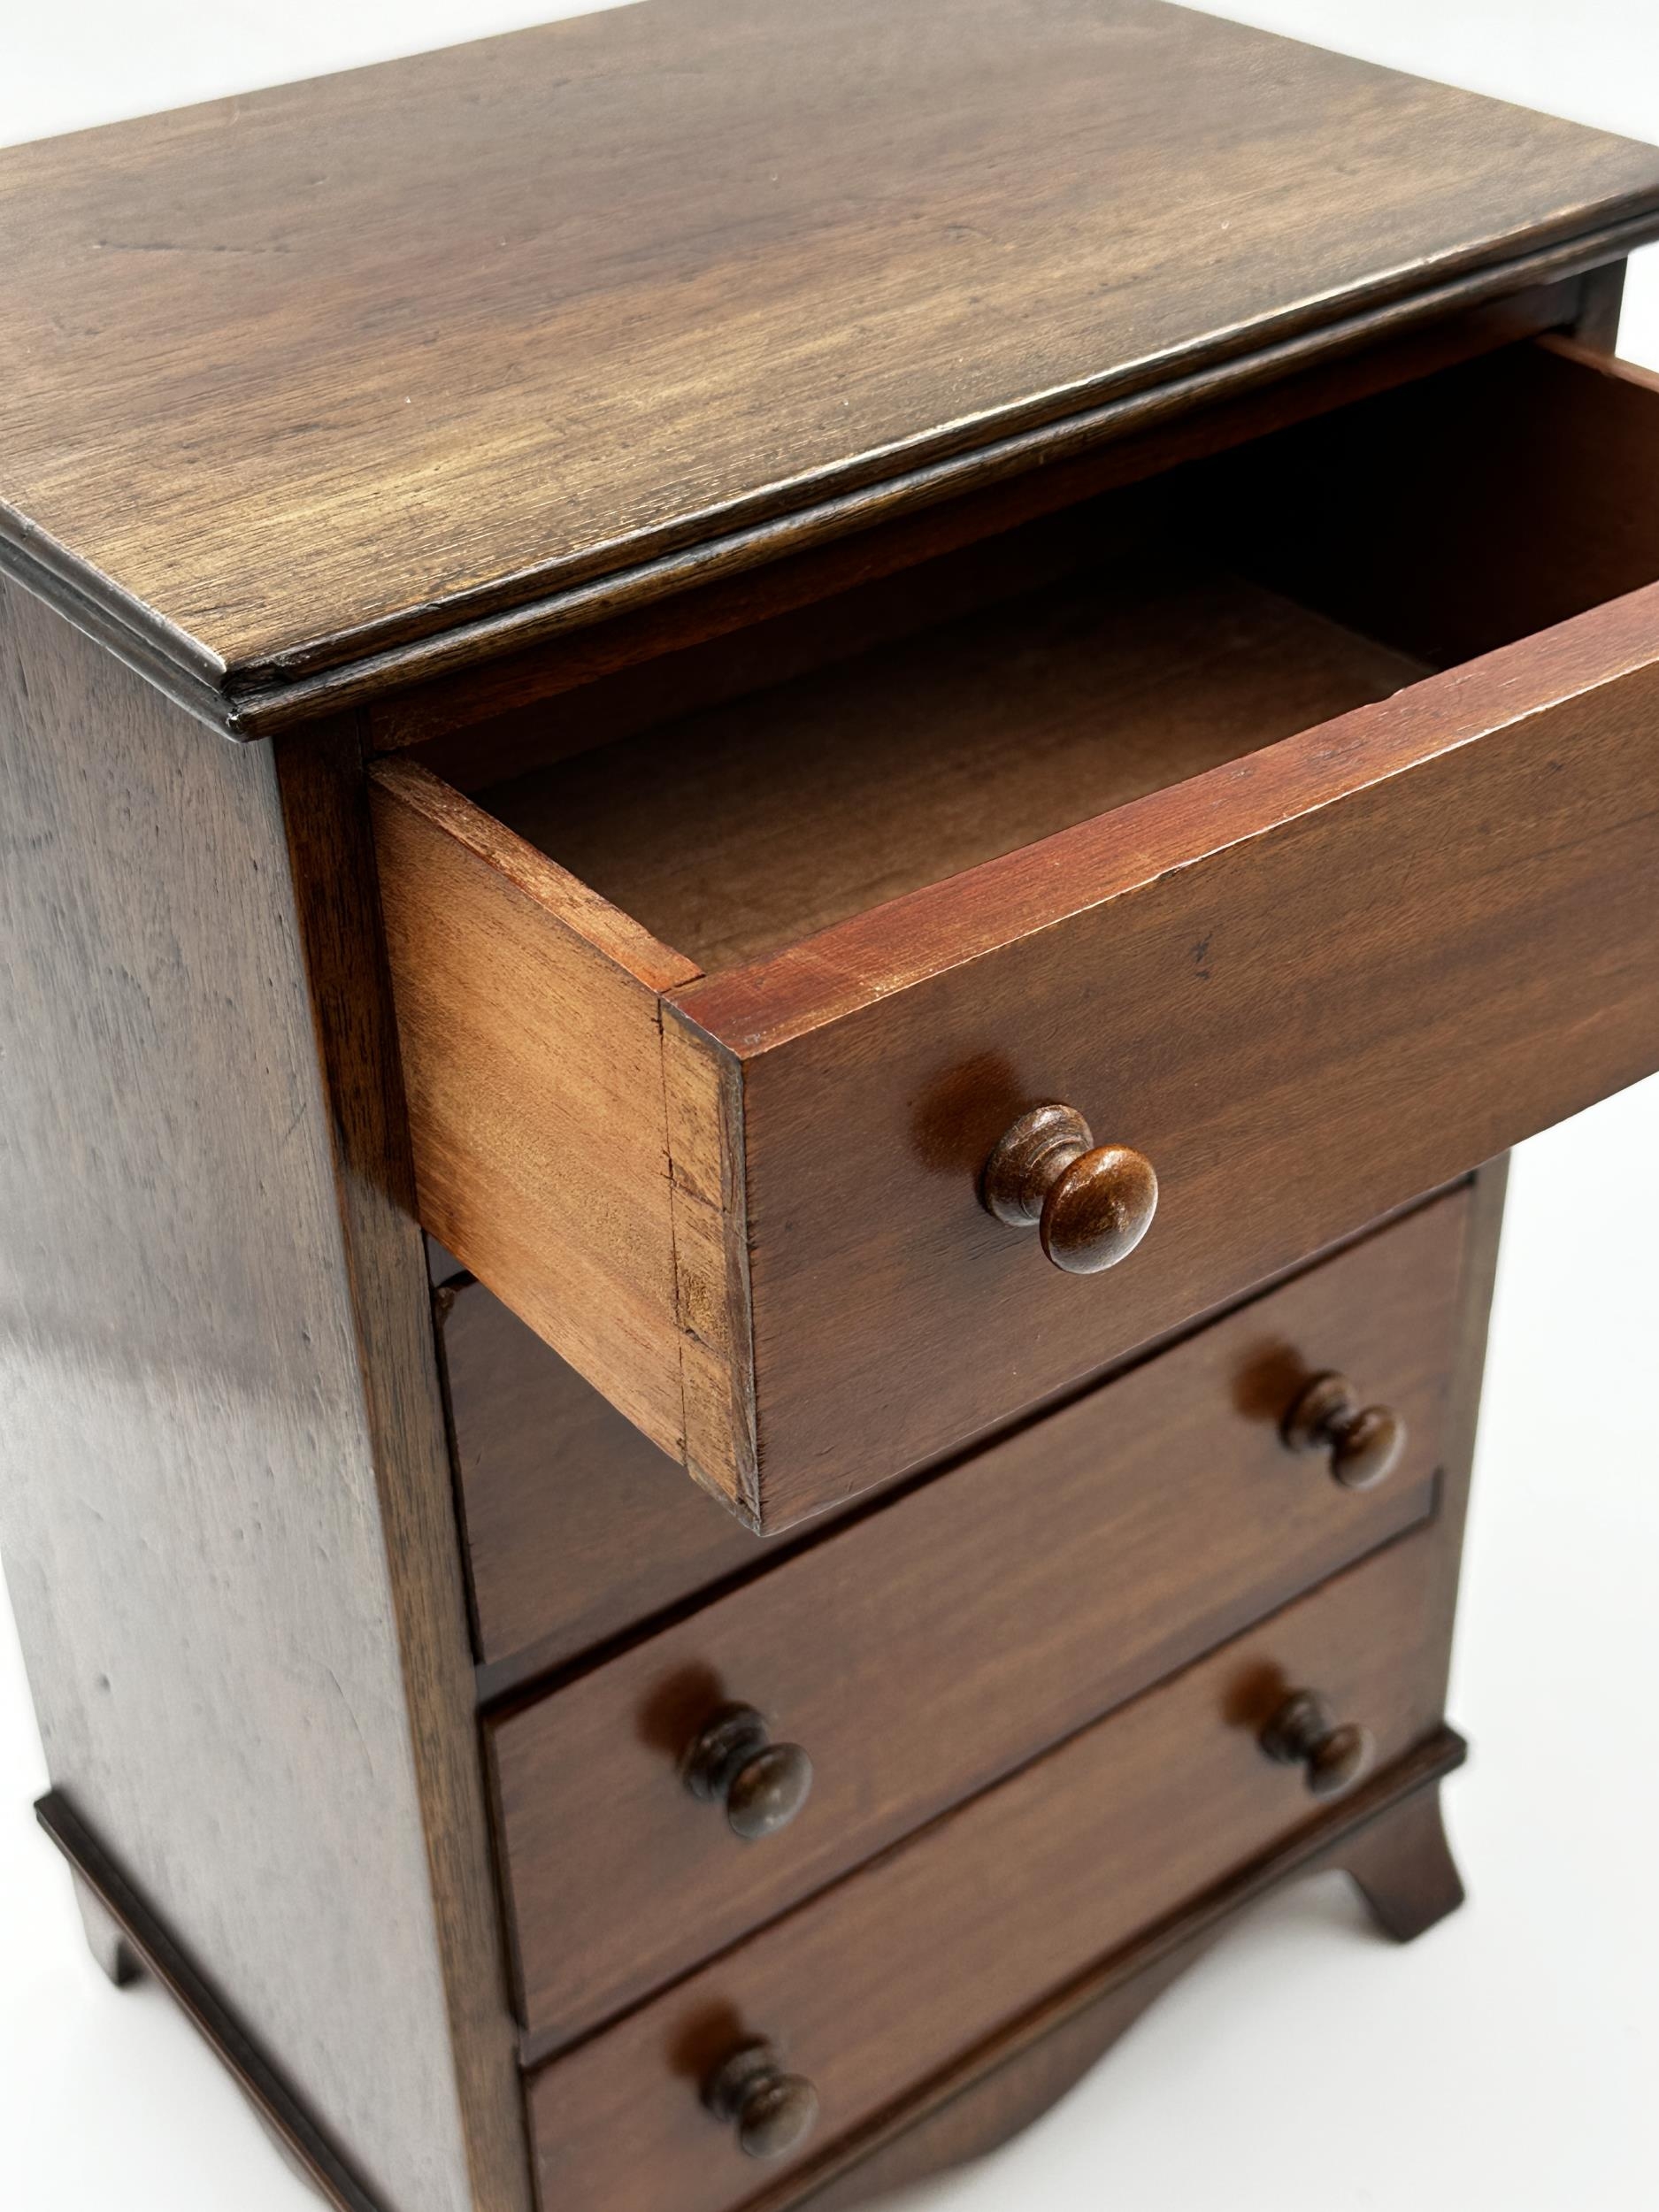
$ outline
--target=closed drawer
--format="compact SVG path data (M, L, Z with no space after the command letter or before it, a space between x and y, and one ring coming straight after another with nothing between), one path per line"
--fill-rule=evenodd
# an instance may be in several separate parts
M451 1419L464 1542L483 1696L490 1698L569 1662L709 1586L753 1571L776 1553L685 1474L482 1285L473 1282L440 1295L439 1339Z
M1431 1511L1468 1207L1462 1191L1438 1202L870 1517L489 1730L524 2021L538 2050L582 2032ZM720 1795L698 1799L681 1777L702 1732L733 1706L763 1716L772 1741L803 1748L815 1770L810 1795L784 1826L742 1840ZM1329 1452L1289 1453L1279 1425L1315 1374L1335 1369L1405 1426L1404 1454L1386 1480L1360 1491L1333 1480ZM780 1778L788 1811L801 1777L786 1764ZM742 1786L730 1801L744 1824Z
M534 772L471 796L404 759L378 771L377 834L421 1207L426 1225L643 1430L756 1527L782 1528L950 1449L1659 1064L1659 390L1648 377L1531 343L1082 510L1001 549L974 565L906 588L916 628L769 690L641 729L612 701L588 730L567 702ZM1149 1234L1119 1265L1079 1277L982 1204L982 1172L1011 1124L1056 1101L1152 1164L1162 1193ZM1083 1205L1073 1177L1053 1222L1056 1248L1102 1257L1112 1208Z
M681 2212L722 2212L759 2195L1050 1990L1304 1824L1314 1808L1300 1770L1270 1762L1257 1740L1289 1688L1314 1687L1339 1717L1370 1729L1384 1766L1435 1727L1445 1651L1435 1529L1408 1537L1057 1749L541 2072L530 2086L544 2201L611 2212L657 2203ZM758 2169L700 2102L699 2087L736 2045L765 2036L819 2094L818 2128L792 2159Z

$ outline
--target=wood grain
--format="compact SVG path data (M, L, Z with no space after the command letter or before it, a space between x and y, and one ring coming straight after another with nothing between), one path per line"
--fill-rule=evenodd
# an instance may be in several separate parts
M1605 260L1659 229L1659 158L1646 148L1146 0L941 0L895 13L883 0L845 0L807 15L766 0L661 1L9 151L0 157L9 309L0 333L0 478L14 541L227 710L344 672L373 689L434 638L472 657L565 591L649 575L654 564L745 530L852 526L870 488L933 469L960 480L998 448L1143 390L1287 346L1350 342L1363 319L1440 305L1461 285L1517 289L1541 251Z
M1659 1063L1659 591L1651 588L1485 659L826 933L765 964L684 988L676 1002L742 1058L756 1368L766 1379L760 1414L763 1523L780 1528L855 1490L870 1462L920 1463L1249 1281L1641 1076ZM1153 1233L1124 1267L1083 1283L1059 1277L978 1204L978 1170L1013 1115L1048 1097L1079 1105L1101 1141L1132 1144L1154 1163L1164 1194Z
M119 1985L147 1974L157 1980L230 2073L295 2173L335 2212L386 2212L353 2170L349 2154L319 2125L289 2081L270 2062L256 2037L218 1993L211 1977L184 1952L99 1841L86 1828L60 1793L52 1793L36 1806L40 1824L71 1865L83 1918L111 1961L107 1970Z
M815 2082L823 2110L818 2135L793 2162L824 2155L958 2054L1157 1919L1305 1825L1311 1801L1255 1741L1265 1709L1288 1683L1315 1682L1376 1731L1387 1763L1431 1735L1438 1721L1439 1630L1426 1600L1433 1529L1406 1537L853 1876L535 2076L529 2094L544 2198L622 2212L643 2201L673 2203L680 2212L720 2212L788 2185L788 2164L767 2177L749 2167L699 2101L698 2084L733 2046L755 2034L778 2041L790 2067Z
M1029 1757L1433 1510L1440 1417L1469 1203L1462 1193L1440 1202L843 1532L489 1730L529 2050L536 2055L572 2039ZM803 1744L817 1770L810 1800L787 1830L748 1847L681 1786L679 1767L710 1716L733 1702L758 1706L776 1736ZM1278 1425L1311 1373L1350 1359L1407 1424L1411 1442L1393 1481L1362 1499L1284 1447Z
M474 1217L423 1200L425 1224L592 1378L627 1366L626 1411L757 1527L773 1533L945 1454L1653 1067L1654 700L1659 694L1659 510L1618 490L1659 476L1659 407L1641 380L1568 351L1521 349L1288 434L1279 474L1317 518L1325 574L1304 583L1349 621L1448 651L1487 642L1499 608L1545 632L1272 743L1276 729L1408 673L1408 663L1276 599L1177 580L1122 624L1079 582L1048 626L987 608L707 716L679 750L644 732L506 791L505 810L646 915L636 919L409 764L378 772L417 794L424 841L403 853L396 902L436 938L394 941L424 1192L446 1177ZM1154 1233L1125 1266L1087 1286L1041 1280L1025 1246L978 1203L983 1164L1011 1120L1051 1098L1150 1159L1166 1194ZM647 1284L652 1327L582 1347L604 1303L551 1281L544 1237L523 1233L562 1179L580 1194L622 1171L651 1180L641 1261L609 1240ZM641 1050L631 1066L599 1052L603 1096L573 1146L536 1089L572 1079L557 1022L515 1000L512 979L545 933L578 995L599 984L572 1033L608 1035L603 995L619 991ZM1149 529L1233 534L1250 457L1185 472L1134 505ZM1532 449L1572 461L1542 471L1552 552L1518 566L1506 549L1523 537L1472 434L1489 411L1509 442L1509 475ZM1424 502L1442 505L1467 578L1465 618L1448 566L1405 557ZM521 933L492 998L475 986L501 910ZM695 980L666 932L711 958L757 941L775 949ZM634 971L563 949L565 910ZM615 1123L632 1100L655 1132L637 1158L616 1150ZM653 1077L648 994L668 992L661 1069ZM428 1054L441 1070L442 1118L422 1122ZM1274 570L1282 533L1230 549ZM1368 495L1346 512L1321 488L1353 479ZM959 864L1010 837L1030 841L974 867ZM1043 836L1056 813L1106 810Z
M513 2078L495 1873L476 1753L465 1577L457 1546L451 1468L436 1363L389 981L381 949L373 849L359 728L350 722L318 727L278 746L274 756L299 942L303 956L334 1162L345 1263L414 1758L453 2055L475 2208L527 2212L521 2104Z
M657 992L667 980L695 972L411 763L379 770L373 796L381 901L400 1035L421 1222L668 1453L685 1457L677 1281Z
M1038 2119L1090 2070L1174 1979L1275 1889L1328 1870L1341 1870L1392 1901L1396 1894L1446 1903L1431 1887L1435 1847L1447 1861L1440 1802L1441 1776L1461 1764L1465 1747L1453 1731L1444 1729L1301 1838L1246 1867L1058 1996L1002 2029L979 2051L964 2055L899 2111L884 2116L811 2168L800 2185L763 2197L754 2212L778 2212L781 2203L810 2203L813 2212L845 2212L991 2152ZM1356 2110L1363 2111L1363 2086L1356 2085Z
M482 1788L452 1747L413 1736L465 1673L465 1622L442 1503L444 1456L429 1354L384 1311L365 1335L369 1301L403 1296L418 1323L425 1302L417 1240L365 1190L342 1210L341 1173L377 1176L370 1100L334 1091L335 1031L324 1085L309 964L327 917L345 927L351 898L320 888L310 925L296 915L277 766L271 754L206 745L185 716L32 597L0 586L0 1047L7 1071L0 1314L7 1478L0 1494L7 1572L52 1778L123 1863L379 2195L407 2212L524 2212L499 1970L483 1870ZM494 2104L454 2035L494 1999ZM446 1765L460 1785L442 1806L427 1796ZM384 1365L371 1386L362 1366L366 1346Z
M1253 382L1201 396L1188 379L1127 403L1118 435L1016 469L1011 460L979 487L910 511L895 499L894 512L840 537L649 598L629 612L568 622L539 644L376 699L367 710L373 751L422 745L422 759L447 780L471 792L612 734L795 676L916 626L910 608L928 592L904 588L960 564L968 570L1033 521L1085 510L1097 497L1543 332L1574 329L1586 312L1602 319L1616 265L1443 313L1400 334L1322 357L1310 368L1263 357Z
M1170 546L1176 518L1137 502L1131 516L1085 509L1082 544L1135 536L1133 554L1087 565L1059 585L1025 580L1043 557L1025 535L1002 549L998 571L1008 597L795 680L571 757L480 795L480 804L710 973L750 961L926 884L934 883L1396 690L1425 673L1423 664Z

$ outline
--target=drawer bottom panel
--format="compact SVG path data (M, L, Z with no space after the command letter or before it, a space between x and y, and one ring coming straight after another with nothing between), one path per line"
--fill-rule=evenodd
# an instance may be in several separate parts
M1291 1689L1311 1688L1374 1736L1379 1763L1396 1758L1438 1724L1447 1652L1441 1567L1449 1534L1432 1525L1398 1540L946 1816L541 2071L528 2086L544 2201L608 2212L671 2203L677 2212L727 2212L764 2193L1061 1984L1232 1870L1288 1838L1317 1811L1305 1772L1264 1755L1260 1733ZM788 2158L757 2165L703 2105L700 2086L734 2049L758 2037L777 2044L790 2071L810 2078L820 2100L816 2130Z

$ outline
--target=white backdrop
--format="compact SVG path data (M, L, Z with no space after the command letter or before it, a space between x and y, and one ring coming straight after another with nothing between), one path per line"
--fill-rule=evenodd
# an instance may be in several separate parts
M1659 1832L1659 1457L1654 1411L1659 1310L1652 1255L1659 1217L1659 1083L1646 1084L1517 1154L1495 1317L1452 1716L1475 1740L1475 1763L1448 1789L1449 1822L1473 1898L1466 1910L1404 1952L1371 1938L1339 1877L1271 1905L1170 1993L1113 2056L1038 2128L985 2165L908 2196L902 2212L1652 2212L1659 2203L1659 1911L1654 1838ZM87 1958L64 1874L28 1815L45 1778L4 1600L0 1599L0 2202L28 2212L292 2212L315 2201L281 2168L230 2085L153 1989L116 1995ZM583 11L549 0L481 8L461 0L0 0L0 142L20 140ZM1659 8L1638 0L1294 0L1256 7L1237 0L1209 10L1609 127L1659 141ZM1659 367L1659 249L1632 265L1621 351Z

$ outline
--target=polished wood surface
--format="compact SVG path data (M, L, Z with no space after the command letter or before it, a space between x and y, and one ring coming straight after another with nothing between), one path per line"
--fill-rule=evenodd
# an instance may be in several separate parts
M1159 1192L1155 1171L1144 1156L1122 1145L1096 1146L1088 1123L1074 1108L1050 1102L1019 1117L996 1142L981 1177L981 1193L988 1210L1011 1226L1038 1227L1043 1255L1066 1273L1090 1274L1119 1263L1139 1246L1154 1220Z
M1445 1839L1438 1774L1461 1760L1462 1746L1451 1731L1442 1731L1419 1757L1397 1763L1379 1783L1317 1824L1310 1835L1245 1870L1127 1948L1104 1969L999 2033L986 2049L948 2070L896 2120L879 2121L824 2164L789 2200L827 2212L887 2202L888 2193L987 2154L1042 2116L1093 2067L1183 1970L1236 1925L1237 1918L1278 1888L1331 1869L1350 1874L1382 1932L1400 1941L1411 1940L1462 1903L1463 1893ZM763 2197L757 2212L776 2212L780 2199Z
M1122 488L1532 336L1599 325L1624 265L1617 262L1546 281L1515 274L1522 288L1473 306L1442 303L1432 318L1364 345L1297 367L1294 346L1256 357L1247 378L1236 364L1110 406L1116 431L1102 443L1103 420L1089 415L1049 429L1040 457L1007 452L982 486L908 510L902 486L883 495L880 523L733 572L739 547L707 556L708 581L691 580L635 608L557 630L541 642L370 701L367 719L375 752L421 744L428 765L469 792L547 762L552 729L560 752L586 749L595 742L795 677L917 627L900 578L938 574L953 554L972 560L1036 518L1057 516Z
M289 784L270 753L213 745L172 704L28 595L0 583L0 1054L7 1072L0 1177L6 1476L0 1496L7 1575L53 1786L121 1857L132 1878L372 2185L403 2212L526 2212L527 2193L479 1770L467 1738L468 1653L418 1235L399 1203L401 1132L388 1121L365 843L353 843L331 773ZM349 855L344 872L321 868L296 901L290 856Z
M1351 342L1355 323L1505 273L1529 249L1583 245L1603 261L1659 229L1659 160L1649 149L1146 0L940 0L895 14L884 0L842 0L808 13L766 0L682 0L634 7L19 149L0 155L9 308L0 332L0 441L10 535L227 711L310 681L336 703L438 657L414 649L441 636L469 659L548 618L554 595L621 578L646 588L653 565L723 535L855 523L871 487L931 469L961 479L1002 445L1125 395L1286 344Z
M1293 1691L1270 1717L1260 1739L1263 1750L1278 1763L1301 1768L1310 1793L1319 1800L1346 1794L1375 1764L1376 1745L1372 1732L1359 1723L1338 1720L1328 1701L1318 1692L1304 1689Z
M1363 1552L1432 1511L1447 1340L1455 1316L1468 1199L1461 1192L1436 1203L878 1512L542 1699L488 1724L525 2019L534 2052L567 2040ZM1363 1495L1341 1491L1283 1451L1278 1425L1312 1371L1333 1354L1380 1379L1407 1412L1415 1443L1394 1483ZM740 1701L764 1712L776 1738L802 1745L813 1764L811 1795L782 1830L745 1845L681 1786L682 1764L710 1723Z
M1659 1036L1659 380L1606 361L1628 248L1659 235L1659 153L1145 0L648 0L644 5L0 155L0 1062L17 1074L0 1152L11 1482L0 1514L54 1787L42 1806L104 1970L160 1984L221 2055L296 2170L342 2212L775 2212L912 2176L1033 2112L1254 1897L1312 1866L1343 1866L1402 1939L1460 1901L1437 1793L1463 1750L1441 1718L1502 1179L1491 1152L1653 1067Z
M1659 588L1649 585L1381 702L832 929L759 964L678 989L671 1000L741 1060L749 1273L761 1402L763 1522L780 1527L855 1490L871 1460L926 1462L1033 1398L1382 1210L1640 1077L1659 1064ZM981 1164L1014 1114L1047 1097L1076 1100L1156 1164L1163 1195L1156 1226L1125 1265L1084 1284L1040 1268L978 1202ZM1614 414L1576 521L1563 511L1549 564L1563 576L1617 487L1659 574L1659 504L1627 492L1658 478L1647 447L1616 439ZM1525 352L1511 367L1537 401L1544 435L1564 375L1598 389L1609 373L1551 357L1541 389ZM1462 511L1454 477L1418 482L1399 454L1390 492L1403 511ZM1326 565L1340 576L1348 540L1326 538ZM1659 395L1640 390L1643 422L1659 424ZM1371 509L1349 520L1350 539L1374 526Z
M1332 1478L1347 1488L1364 1489L1387 1479L1398 1465L1406 1445L1406 1425L1393 1407L1363 1404L1356 1386L1346 1377L1330 1372L1314 1378L1287 1412L1280 1431L1288 1449L1301 1453L1317 1452L1325 1455Z
M1400 437L1359 516L1321 515L1325 596L1361 615L1348 572L1432 497L1463 533L1471 603L1495 596L1478 559L1487 465L1471 458L1467 497L1453 470L1496 390L1510 421L1581 455L1585 492L1551 513L1552 599L1530 581L1522 611L1563 618L1540 637L1272 744L1276 719L1343 630L1247 595L1209 654L1233 724L1181 703L1167 623L1141 680L1125 681L1104 744L1081 686L1060 682L1078 743L1055 790L1072 800L1079 758L1111 810L952 876L954 820L1008 833L1002 794L1033 787L1018 738L1029 686L986 687L1002 740L941 812L927 777L973 721L950 628L855 658L833 685L838 728L887 730L816 838L799 835L826 770L764 696L717 726L773 733L741 779L616 776L643 737L560 763L488 798L601 879L597 889L412 764L382 766L383 796L424 825L394 856L392 936L426 1225L594 1381L626 1368L625 1409L754 1527L775 1532L945 1451L1653 1066L1648 697L1655 675L1656 509L1630 502L1616 552L1601 541L1614 484L1659 477L1659 396L1634 380L1595 452L1579 426L1615 373L1564 353L1523 348L1285 436L1291 480L1344 481L1340 438L1368 465L1379 408L1443 422L1425 480ZM1165 1194L1159 1220L1108 1285L1027 1284L1028 1260L978 1204L985 1161L1012 1120L1043 1098L1086 1102L1111 1140L1151 1162ZM835 899L871 892L864 850L896 849L929 887L887 900L747 964L703 977L662 933L718 915L725 941L818 920L838 849L853 865ZM639 1064L599 1055L596 1114L566 1112L584 1075L512 998L512 964L567 966L571 917L586 949L571 981L588 998L573 1033L606 1034L610 998L626 1000ZM1236 497L1234 462L1156 486L1166 524L1213 529ZM543 1225L572 1193L602 1266L579 1281L550 1266ZM1443 602L1450 580L1397 561L1379 589L1377 624L1409 630L1416 590ZM1113 637L1133 670L1139 634L1107 623L1049 637L1039 668ZM880 716L894 652L912 672L915 743ZM664 1127L649 1087L653 992L663 993ZM1579 1035L1583 978L1594 970L1605 1002L1593 1033ZM1584 611L1577 547L1598 582L1628 596ZM1343 680L1370 693L1385 664L1360 645ZM638 1238L601 1237L606 1206L637 1219ZM1263 722L1262 666L1287 677ZM1276 1102L1291 1060L1299 1083L1294 1113ZM1098 1019L1100 973L1112 976L1112 1021ZM448 837L465 857L426 859Z
M818 2119L818 2100L815 2085L803 2077L789 2073L775 2047L760 2039L741 2047L720 2062L703 2085L703 2101L713 2117L733 2125L739 2149L749 2158L768 2161L784 2157L802 2145L812 2131Z
M787 1827L805 1805L814 1776L810 1758L799 1745L772 1743L764 1715L749 1706L720 1708L694 1740L682 1764L682 1778L694 1798L721 1809L733 1834L747 1841L759 1840Z
M1233 1870L1294 1836L1310 1805L1295 1773L1267 1759L1256 1738L1289 1684L1317 1678L1374 1732L1385 1764L1431 1737L1438 1724L1440 1652L1431 1600L1432 1526L1387 1548L810 1902L536 2075L529 2093L543 2195L607 2212L670 2201L681 2212L722 2212L757 2194L755 2170L702 2103L702 2085L733 2051L762 2036L818 2091L818 2126L795 2161L859 2129L964 2049Z

